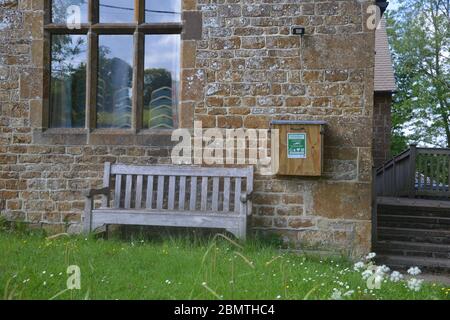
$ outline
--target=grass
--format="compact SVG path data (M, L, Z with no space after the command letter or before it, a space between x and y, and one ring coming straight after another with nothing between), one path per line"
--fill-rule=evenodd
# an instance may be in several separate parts
M125 241L63 236L52 239L40 235L20 234L2 231L0 235L0 298L5 299L330 299L335 288L344 292L354 290L353 294L345 299L448 299L450 289L438 284L425 284L419 292L412 292L406 287L405 282L393 283L389 281L383 283L380 290L368 290L360 273L353 271L353 264L343 259L324 259L281 252L272 246L250 240L243 248L221 237L205 240L169 237L162 241ZM66 290L67 270L68 265L78 265L81 270L81 290Z

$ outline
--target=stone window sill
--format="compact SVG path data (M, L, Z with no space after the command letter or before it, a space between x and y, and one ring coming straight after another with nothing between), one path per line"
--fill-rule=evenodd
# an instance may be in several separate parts
M136 146L159 147L167 148L175 145L171 140L173 130L167 129L148 129L137 132L127 129L96 129L91 131L84 128L52 128L50 129L35 129L33 133L33 144L40 144L67 145L99 145Z

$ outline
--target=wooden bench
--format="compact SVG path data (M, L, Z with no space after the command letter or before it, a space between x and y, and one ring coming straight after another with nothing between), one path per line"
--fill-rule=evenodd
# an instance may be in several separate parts
M135 225L181 227L219 228L225 229L240 239L246 239L247 216L251 214L251 199L253 188L253 167L239 168L219 168L184 166L137 166L105 163L104 169L103 188L89 190L84 194L86 198L83 226L84 232L91 232L100 226L109 225ZM94 210L94 198L97 194L102 196L102 202L100 208Z

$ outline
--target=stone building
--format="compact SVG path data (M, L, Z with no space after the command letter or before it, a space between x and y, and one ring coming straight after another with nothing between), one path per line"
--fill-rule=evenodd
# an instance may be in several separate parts
M256 175L251 229L280 237L291 248L343 252L355 257L371 250L372 149L374 128L386 131L389 101L374 99L375 31L366 23L372 17L368 6L385 2L372 0L199 0L147 1L138 15L133 13L134 5L145 1L105 1L89 1L0 0L0 209L3 217L40 226L51 232L76 230L82 218L83 203L82 190L101 185L103 162L143 164L170 163L171 127L192 128L195 120L202 121L204 127L235 128L268 128L272 119L323 120L327 122L325 137L324 174L319 178L311 178ZM81 21L71 18L69 25L62 17L67 13L68 4L76 4ZM305 27L304 36L292 35L292 26ZM386 137L380 146L386 149ZM383 151L374 151L383 158Z

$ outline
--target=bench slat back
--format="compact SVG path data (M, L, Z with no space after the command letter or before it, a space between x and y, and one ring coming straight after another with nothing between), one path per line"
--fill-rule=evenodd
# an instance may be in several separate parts
M242 194L250 194L253 190L253 168L219 168L183 166L138 166L106 163L103 182L104 187L110 187L114 182L114 198L112 204L113 208L140 209L144 207L149 210L156 210L206 212L224 213L229 212L241 213L244 211L240 200ZM102 203L103 207L107 207L108 201Z

